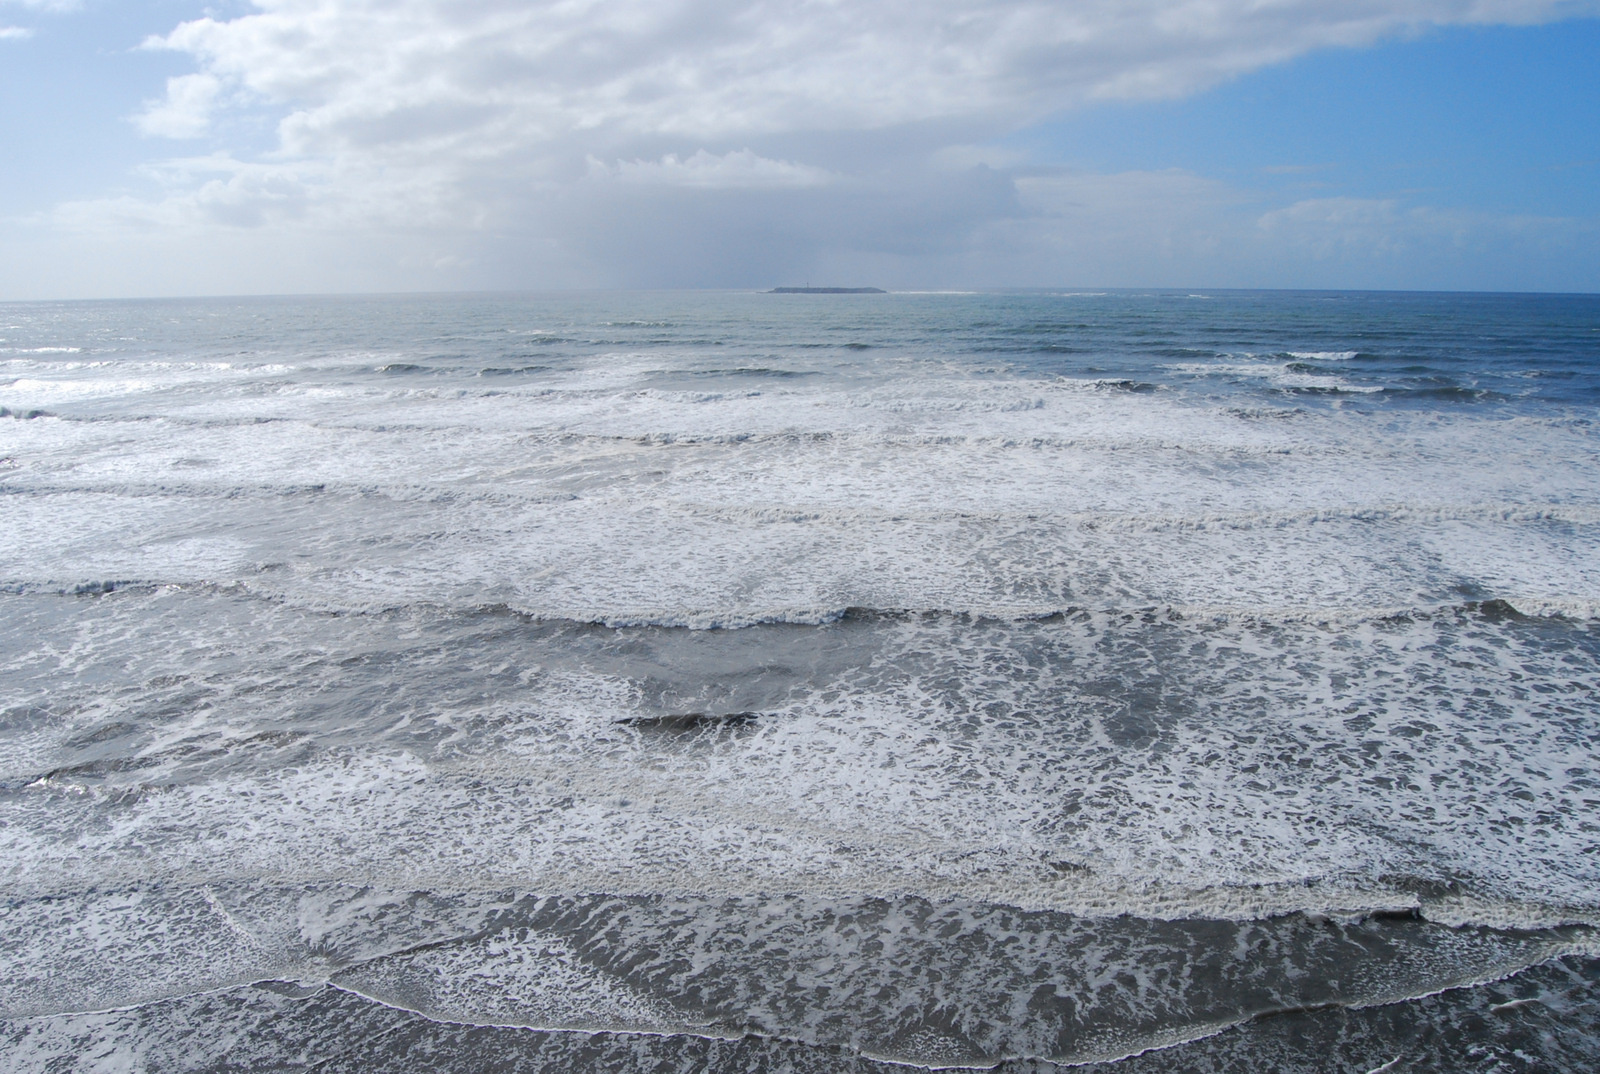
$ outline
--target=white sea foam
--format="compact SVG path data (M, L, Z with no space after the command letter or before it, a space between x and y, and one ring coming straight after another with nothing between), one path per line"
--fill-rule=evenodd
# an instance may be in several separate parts
M1373 607L1455 600L1464 588L1544 606L1595 601L1593 439L1588 428L1528 419L1372 419L1332 412L1269 425L1151 395L1093 393L1060 381L1018 385L955 379L845 394L822 385L733 393L642 390L626 362L605 371L612 387L572 373L574 387L489 396L330 385L172 400L149 420L0 422L9 488L35 493L13 500L3 557L7 584L235 581L321 606L510 601L537 613L618 621L736 622L851 605L1035 613L1078 604ZM289 568L263 579L244 568L277 562ZM442 539L452 550L443 562L431 550Z
M1305 372L1289 368L1289 363L1260 361L1252 362L1175 363L1167 366L1169 370L1194 376L1226 376L1261 379L1279 389L1325 391L1358 394L1375 394L1384 391L1383 386L1355 384L1342 377Z
M1451 877L1476 899L1536 906L1535 917L1596 912L1581 806L1583 732L1570 707L1596 689L1577 649L1550 650L1466 612L1363 624L1197 621L1139 614L980 624L952 617L843 620L802 635L646 635L657 653L631 670L578 634L554 647L512 632L476 644L474 664L448 671L464 689L494 668L506 684L451 708L357 700L333 723L279 739L245 730L281 718L236 707L259 690L294 701L353 676L341 653L387 652L429 619L330 619L211 592L101 597L104 612L6 672L19 685L69 674L95 683L108 650L158 686L144 699L89 688L73 711L10 737L0 776L31 783L12 799L0 844L11 890L40 893L140 883L335 882L356 873L387 889L496 889L690 893L710 897L775 891L956 896L1099 915L1250 917L1301 909L1333 914L1420 904L1405 878ZM726 733L662 731L634 722L678 706L753 709L765 715ZM38 774L39 738L72 756L109 729L126 736L118 769L81 763ZM668 670L725 666L732 694L673 696ZM1506 676L1544 671L1561 666L1565 684L1528 697ZM54 696L13 694L13 711ZM275 624L270 640L251 640L265 615ZM820 649L776 649L814 636Z
M299 355L6 357L0 426L0 865L13 1055L57 1062L65 1040L168 1040L197 1025L278 1026L300 1009L378 1029L454 1024L785 1037L903 1061L973 1063L1001 1056L1116 1057L1220 1031L1262 1009L1389 1001L1591 952L1600 912L1593 832L1595 617L1600 610L1600 446L1586 414L1539 407L1408 409L1363 397L1377 382L1286 368L1354 354L1276 351L1171 366L1158 392L1109 372L1057 378L926 357L853 323L813 350L658 346L626 335L673 328L639 322L527 330L614 343L508 357L420 356L379 341ZM1300 955L1327 942L1371 961L1310 971ZM1233 981L1214 1004L1201 966L1294 978ZM292 980L271 1001L242 982Z
M383 1010L416 1012L433 1021L475 1026L740 1039L754 1033L905 1063L970 1066L1026 1056L1078 1063L1113 1059L1208 1037L1263 1012L1333 1004L1356 1010L1417 999L1466 984L1500 979L1556 958L1594 954L1592 938L1503 934L1367 921L1340 925L1301 918L1265 922L1166 924L1129 919L1087 920L970 903L898 897L857 901L792 897L714 901L606 896L494 898L341 889L235 888L204 895L229 931L247 935L282 982L269 993L342 1002L351 993L378 1001ZM46 1041L62 1023L86 1028L144 1008L146 1017L238 992L221 965L204 957L217 938L184 935L182 908L194 893L138 898L104 892L75 909L121 924L106 946L147 944L164 927L185 939L165 961L167 977L207 983L98 1009L86 1004L29 1016L14 1003L8 1013ZM31 956L55 970L54 994L64 1000L107 979L72 961L77 946L44 929L32 937ZM1257 960L1215 960L1218 945L1250 950ZM15 924L27 931L40 907L28 907ZM200 1048L214 1035L183 1024ZM1293 965L1260 964L1264 953L1285 956ZM371 945L373 932L392 941L387 949Z

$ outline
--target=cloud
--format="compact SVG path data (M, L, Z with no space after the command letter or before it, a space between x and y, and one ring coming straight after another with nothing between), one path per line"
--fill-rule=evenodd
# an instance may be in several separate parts
M177 139L193 138L204 134L210 125L212 113L222 87L220 80L213 75L200 73L168 78L166 86L166 96L162 100L146 102L144 111L133 119L135 123L144 134Z
M597 179L704 189L774 189L815 187L831 183L838 177L822 168L763 157L747 149L714 155L702 149L682 161L676 154L667 154L658 161L618 161L610 167L592 156L588 158L590 176Z
M1278 206L1269 195L1180 170L1097 173L1077 170L896 172L877 183L857 178L819 186L715 189L591 178L544 188L513 226L471 221L409 226L400 208L425 202L409 189L378 194L378 177L349 181L319 165L262 164L200 156L150 171L165 195L76 201L21 226L0 227L0 292L12 297L483 288L645 287L748 287L827 280L900 288L1043 286L1391 287L1486 290L1515 286L1553 290L1600 286L1600 228L1595 221L1463 213L1386 199L1325 199ZM374 204L351 204L352 188L374 198Z
M81 6L81 0L0 0L0 6L19 6L30 10L56 14L77 11ZM17 26L0 25L0 40L21 40L31 38L35 32L32 28Z
M1541 20L1600 7L1600 0L907 0L863 4L791 0L257 0L254 14L188 21L146 45L188 53L199 71L169 82L167 95L138 118L142 130L172 138L203 134L218 111L237 106L277 110L280 158L339 160L346 175L413 167L431 171L488 214L505 210L504 187L585 179L592 156L619 177L713 187L735 180L814 183L838 168L775 145L781 139L821 140L855 133L919 131L927 151L985 141L1067 108L1107 97L1176 97L1319 47L1358 45L1447 23ZM849 166L873 168L876 149L858 140Z
M1386 256L1401 254L1420 239L1435 241L1446 239L1461 244L1470 222L1429 208L1406 208L1396 199L1331 197L1305 200L1263 214L1257 223L1264 233L1281 237L1322 259L1349 253Z
M30 225L71 231L140 234L159 229L202 235L210 229L258 228L360 231L472 228L481 223L429 171L417 169L388 173L354 170L358 165L317 160L249 161L222 154L170 159L143 166L138 173L159 192L154 196L123 196L69 201L27 219Z
M1002 125L1024 123L1090 99L1176 97L1315 48L1358 45L1447 23L1536 21L1594 6L1547 0L885 0L869 4L783 0L489 0L468 4L445 0L258 0L255 15L187 21L153 44L190 53L207 72L288 109L281 131L291 153L452 148L493 156L570 137L598 146L642 135L706 142L791 131L858 129L977 117Z
M249 14L188 20L145 46L184 53L195 65L133 119L146 135L214 139L219 155L182 158L143 169L146 192L73 202L28 224L87 236L210 235L262 230L321 250L330 235L351 236L346 266L375 259L344 286L435 286L447 264L451 286L740 285L840 273L906 285L1138 281L1138 263L1170 280L1214 279L1254 256L1264 270L1237 283L1295 282L1278 270L1297 257L1348 266L1438 246L1425 210L1398 204L1280 203L1179 171L1106 175L1037 168L995 142L1046 117L1106 99L1176 98L1319 48L1358 46L1447 24L1535 22L1600 10L1597 0L737 0L256 0ZM1456 225L1507 242L1544 242L1536 234L1472 219ZM266 152L227 143L232 130L258 131L262 115L276 127Z
M1489 256L1495 247L1514 244L1532 251L1572 250L1593 243L1600 230L1595 221L1526 214L1493 214L1407 205L1396 199L1333 197L1305 200L1262 214L1257 223L1263 233L1319 259L1414 260L1419 256L1446 258Z
M1213 286L1261 284L1248 276L1268 245L1254 225L1264 208L1262 195L1180 169L1126 171L1109 174L1073 169L1047 169L1015 176L1017 213L990 221L976 228L952 275L971 276L992 285L1181 286L1203 281Z

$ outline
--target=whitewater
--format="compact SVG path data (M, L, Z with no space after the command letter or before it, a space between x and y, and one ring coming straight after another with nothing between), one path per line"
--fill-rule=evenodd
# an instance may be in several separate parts
M0 304L0 1054L12 1070L892 1071L909 1066L1047 1071L1592 1069L1600 1050L1600 299L1586 296L1219 292L806 295L750 293L399 296Z

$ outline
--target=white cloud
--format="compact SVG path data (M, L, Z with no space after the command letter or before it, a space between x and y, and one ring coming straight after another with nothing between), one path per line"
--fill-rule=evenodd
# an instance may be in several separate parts
M78 10L81 6L81 0L0 0L0 6L9 5L22 7L35 11L59 14ZM28 27L0 25L0 40L21 40L31 38L35 31Z
M1316 259L1414 260L1418 257L1486 257L1494 247L1514 243L1531 251L1568 249L1593 242L1600 229L1594 221L1524 214L1492 214L1406 205L1396 199L1334 197L1304 200L1263 214L1257 224L1264 234L1307 253Z
M704 189L788 189L824 186L838 177L824 169L761 156L747 149L729 152L719 156L701 149L681 161L676 154L667 154L658 161L618 161L610 167L591 155L588 159L590 177L627 182Z
M1245 276L1268 250L1254 223L1263 208L1261 195L1179 169L1108 174L1074 170L1048 170L1016 178L1020 215L990 222L976 230L964 269L994 285L1078 284L1103 286L1186 285L1201 281L1214 285L1258 285L1263 281Z
M944 170L963 170L980 166L998 169L1012 168L1027 163L1028 155L1020 150L994 145L978 145L956 144L942 147L931 154L930 162L934 167Z
M802 0L485 0L471 4L442 0L257 0L259 14L186 22L155 44L193 54L202 69L287 108L282 137L290 152L452 148L491 155L574 137L595 147L637 136L669 136L703 142L791 131L877 128L907 123L981 117L992 123L1016 125L1092 98L1177 96L1320 47L1358 45L1444 23L1527 22L1600 6L1563 0L885 0L869 4Z
M1272 196L1179 170L1133 172L936 170L804 187L699 187L668 182L624 182L615 171L541 188L512 227L453 216L455 201L434 201L441 189L384 188L381 175L347 176L316 162L260 164L211 155L170 162L148 172L165 193L154 199L123 197L71 203L31 222L32 246L0 231L0 244L15 253L0 260L0 292L16 297L85 294L84 273L93 273L93 294L179 294L313 290L611 286L753 286L812 280L853 280L889 287L1000 286L1254 286L1500 289L1510 285L1557 290L1600 286L1600 229L1594 221L1462 213L1392 200L1329 198L1281 205ZM434 215L410 216L412 207L432 204Z
M288 167L247 163L222 155L171 160L146 169L146 174L170 192L159 200L124 197L63 203L49 216L50 223L68 230L91 233L121 229L144 230L200 231L210 227L253 227L306 219L316 183L322 178L324 169L314 164Z
M926 155L946 145L981 142L1063 109L1099 98L1177 96L1319 47L1362 44L1444 23L1538 20L1600 7L1600 0L882 0L476 0L258 0L253 14L189 21L146 45L189 53L200 71L169 82L167 96L137 117L142 130L170 137L195 137L235 102L279 111L279 159L320 159L348 178L414 168L430 173L427 195L473 201L469 215L504 215L544 184L584 178L591 155L618 177L694 186L816 184L840 168L786 148L781 141L869 131L922 131ZM874 168L876 148L859 144L847 166Z
M133 119L135 123L145 134L177 139L193 138L204 134L210 126L212 113L223 85L213 74L197 73L167 79L165 99L146 102L144 111Z
M154 197L123 196L70 201L28 219L31 226L59 228L78 233L121 232L144 234L155 228L201 235L214 228L296 228L304 230L471 229L481 224L432 174L420 168L390 173L354 170L355 164L315 160L243 161L224 153L209 156L169 159L139 169L160 193Z
M1216 280L1206 265L1267 265L1250 283L1297 282L1277 270L1297 257L1346 266L1437 247L1441 214L1396 203L1280 203L1181 172L1092 173L1029 171L1021 154L994 148L1004 134L1098 99L1177 97L1319 48L1357 46L1446 24L1533 22L1600 10L1600 0L431 0L256 0L251 14L194 19L145 44L187 54L195 64L134 119L144 133L178 139L248 128L263 114L277 122L271 150L176 160L146 170L151 192L70 203L28 225L91 234L208 236L266 229L317 248L327 234L376 236L349 249L392 258L345 286L430 285L446 260L463 286L738 284L858 265L891 283L1138 282L1136 265ZM1472 218L1454 226L1504 242L1544 242L1536 233ZM226 123L234 109L249 109L249 123Z
M1405 209L1398 200L1343 197L1308 199L1263 214L1257 223L1264 233L1279 237L1303 248L1319 259L1354 253L1390 256L1403 253L1419 238L1435 240L1452 236L1459 242L1463 234L1461 223L1453 223L1449 217L1427 208Z

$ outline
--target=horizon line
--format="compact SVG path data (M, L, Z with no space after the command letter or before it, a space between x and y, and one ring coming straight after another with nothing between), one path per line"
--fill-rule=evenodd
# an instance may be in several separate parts
M146 294L29 298L0 297L0 306L84 302L137 302L296 299L433 298L484 296L542 296L686 294L771 294L773 286L679 287L500 288L278 292L231 292L208 294ZM881 288L880 295L983 295L1028 294L1082 297L1147 294L1200 296L1200 292L1242 294L1373 295L1581 298L1600 297L1600 291L1553 291L1504 289L1271 287L1180 285L1156 286L1048 285L1034 286ZM816 295L835 298L874 298L872 294Z

